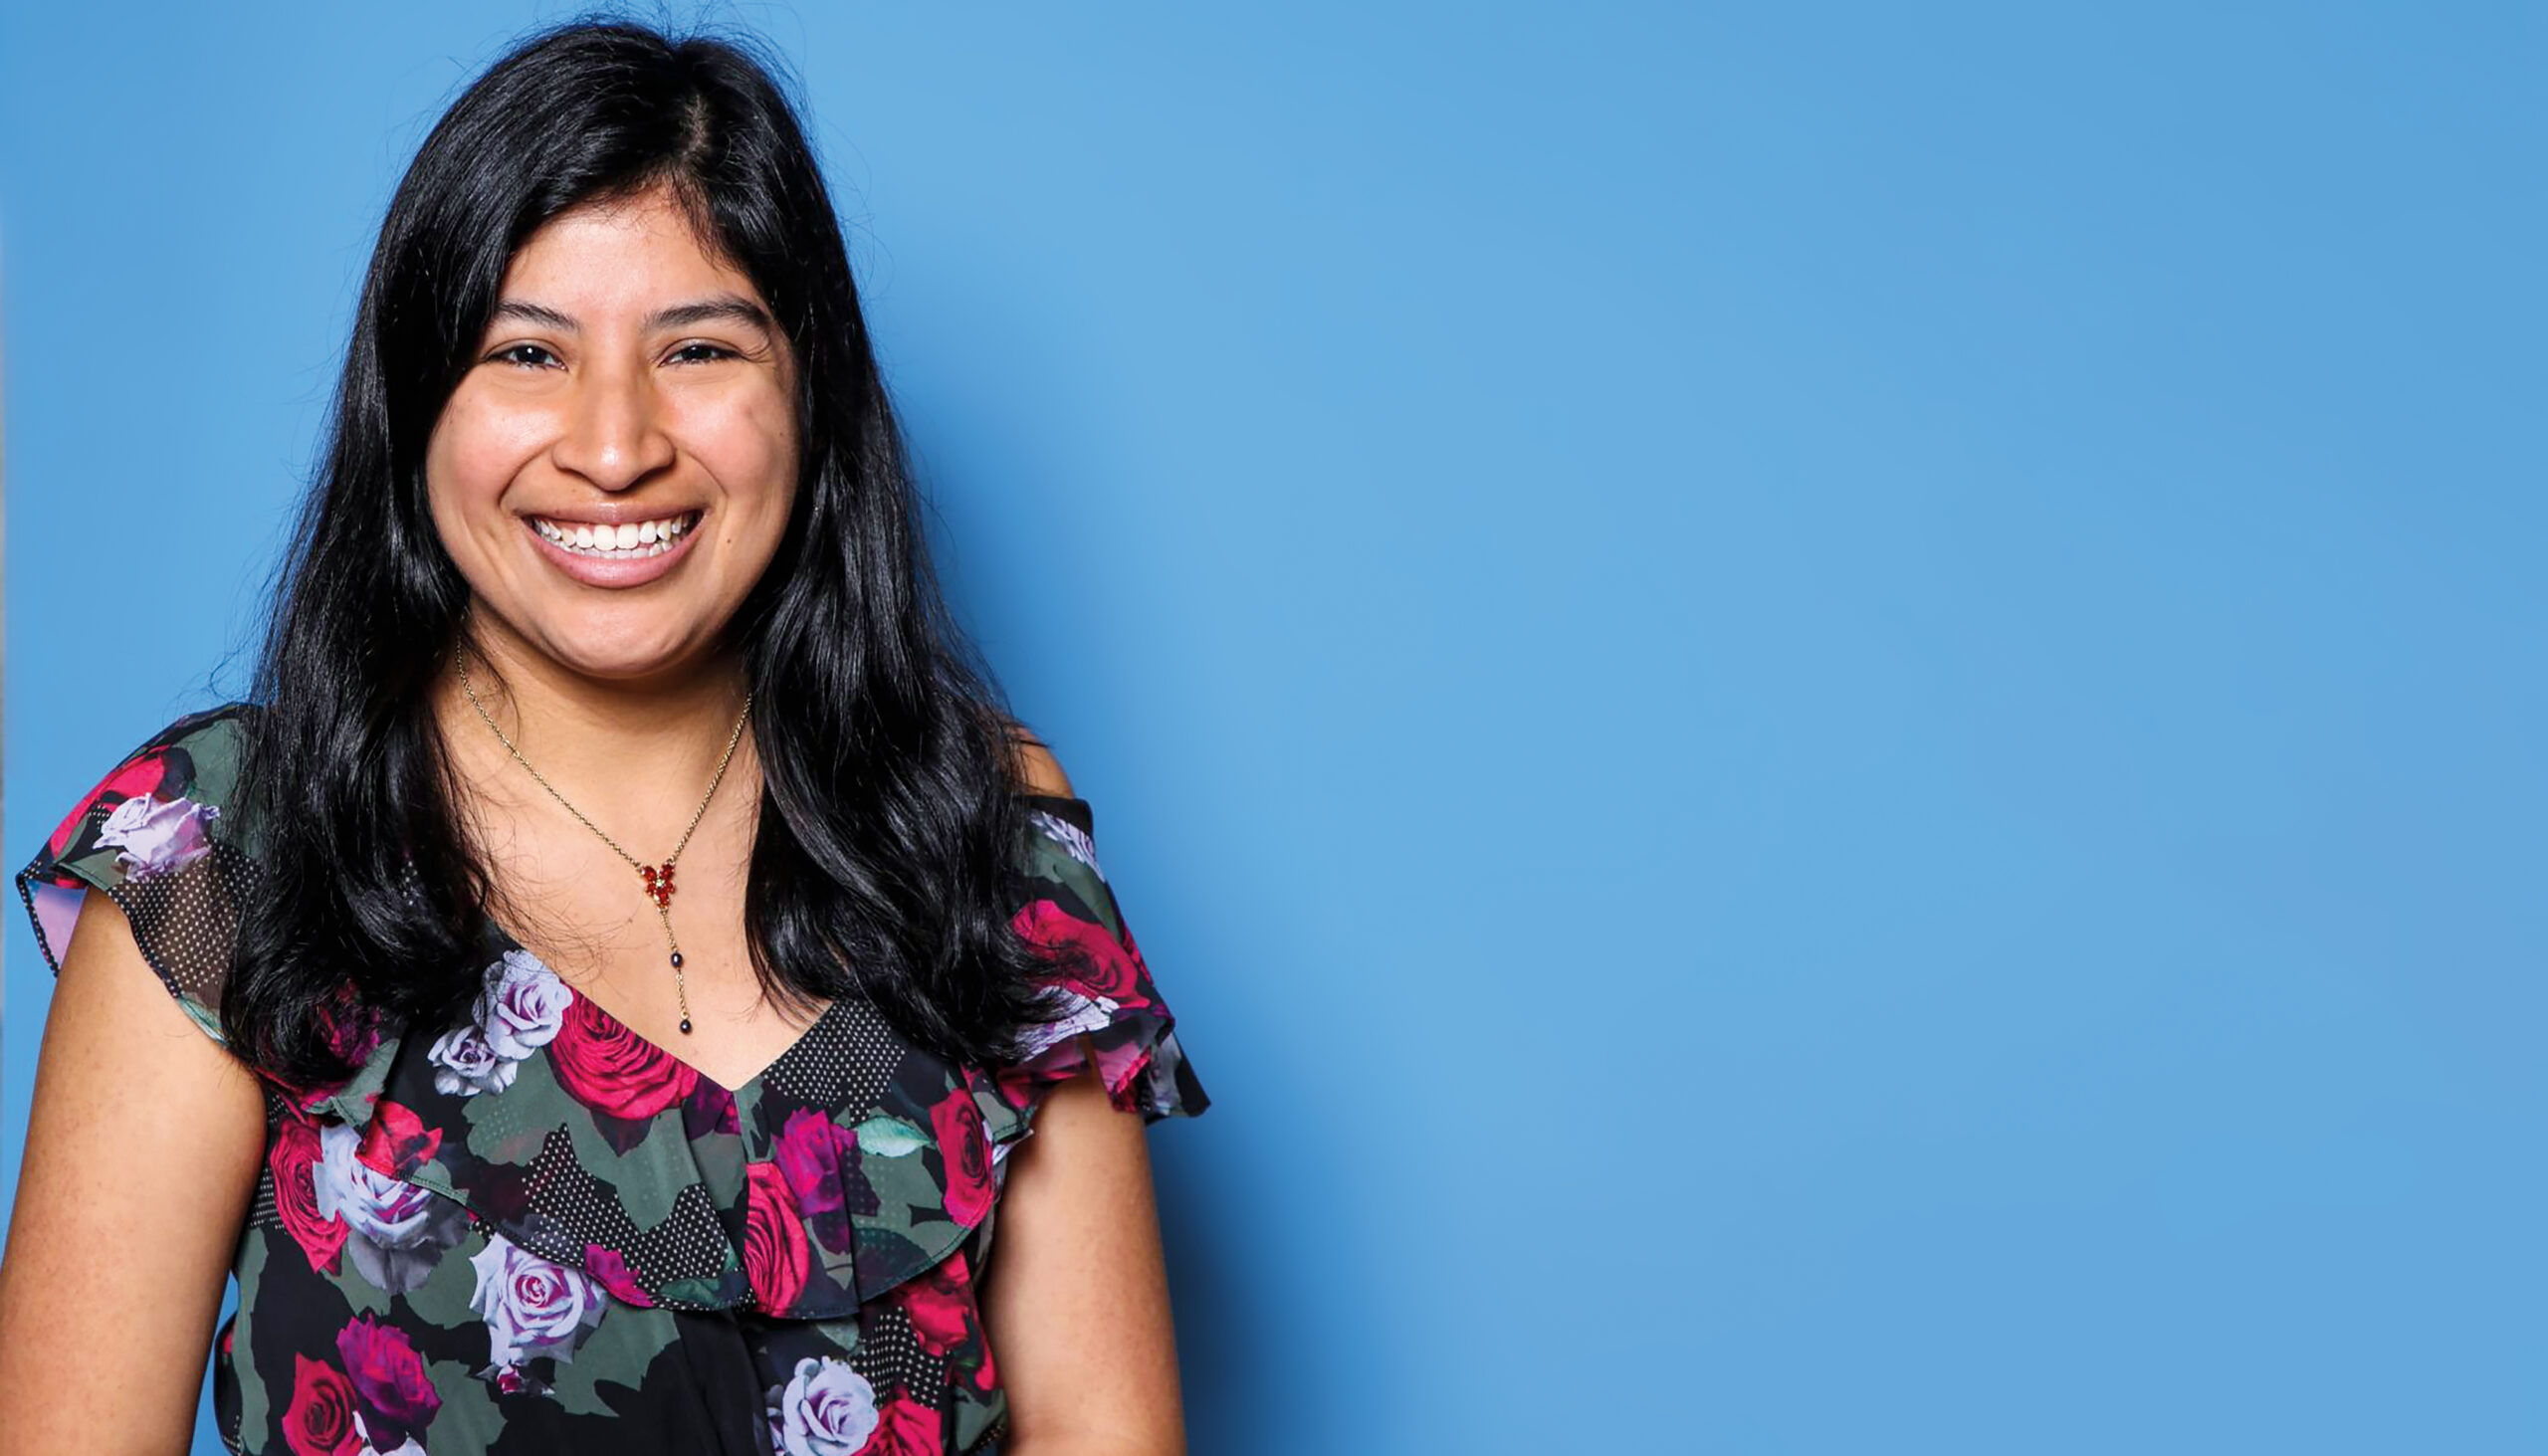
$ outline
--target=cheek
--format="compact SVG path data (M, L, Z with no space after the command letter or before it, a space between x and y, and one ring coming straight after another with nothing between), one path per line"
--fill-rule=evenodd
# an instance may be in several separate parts
M792 413L783 401L776 401L754 411L742 429L743 439L738 452L748 452L753 462L755 484L768 494L780 495L793 481L794 446Z
M792 412L786 399L774 397L752 401L749 407L724 411L694 439L734 510L737 531L756 546L771 546L782 532L795 486L797 461Z
M517 412L496 409L464 392L448 403L429 443L426 468L429 492L436 519L447 527L482 519L497 511L501 499L528 457L538 450L536 429Z

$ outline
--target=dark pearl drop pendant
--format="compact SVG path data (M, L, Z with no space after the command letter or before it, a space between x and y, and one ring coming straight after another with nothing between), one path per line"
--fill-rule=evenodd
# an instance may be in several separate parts
M670 956L671 965L679 972L683 964L683 957L679 951L673 951ZM692 1022L686 1013L680 1023L680 1031L685 1034L691 1034L693 1029Z

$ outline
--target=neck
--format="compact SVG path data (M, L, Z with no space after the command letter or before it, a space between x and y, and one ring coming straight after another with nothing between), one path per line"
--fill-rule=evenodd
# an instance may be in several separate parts
M463 782L482 804L511 806L534 813L562 812L489 728L488 719L540 775L582 813L639 856L663 855L701 803L744 709L746 689L742 663L728 655L710 655L642 679L608 680L586 677L541 652L487 615L473 614L456 653L468 660L466 682L453 655L446 655L433 692L436 720ZM757 802L759 778L747 725L713 800L712 813Z

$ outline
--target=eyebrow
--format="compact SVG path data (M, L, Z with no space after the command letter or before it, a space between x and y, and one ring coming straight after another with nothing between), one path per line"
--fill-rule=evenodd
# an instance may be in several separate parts
M702 300L665 307L647 315L642 326L647 330L684 327L715 320L730 320L775 335L775 325L766 311L756 304L736 294L725 294ZM490 322L511 318L565 332L579 332L577 320L560 311L528 300L508 299L500 301L491 313Z

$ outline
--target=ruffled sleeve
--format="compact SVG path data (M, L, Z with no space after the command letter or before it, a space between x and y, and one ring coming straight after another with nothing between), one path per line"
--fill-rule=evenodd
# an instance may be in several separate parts
M73 805L16 880L41 955L57 975L89 891L101 891L125 914L144 958L198 1027L226 1047L219 1018L223 989L235 953L239 907L247 902L255 867L237 843L237 828L225 814L237 777L243 705L233 704L176 720L123 757Z
M1038 981L1049 988L1062 1014L1033 1032L1024 1059L995 1071L1000 1114L988 1120L994 1162L1030 1134L1034 1115L1051 1090L1095 1065L1112 1107L1148 1121L1200 1115L1210 1103L1177 1036L1175 1019L1148 967L1097 858L1091 807L1082 799L1034 795L1027 798L1031 827L1019 865L1013 925L1028 941L1046 952L1053 968Z

